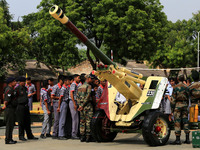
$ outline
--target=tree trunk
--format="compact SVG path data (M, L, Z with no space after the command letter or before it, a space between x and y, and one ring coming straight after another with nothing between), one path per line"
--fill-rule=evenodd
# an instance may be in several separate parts
M168 75L167 70L164 70L164 73L167 78L168 78Z
M88 61L89 59L91 66L92 64L93 70L96 70L96 65L94 61L92 59L89 53L90 51L87 47L87 53Z
M43 63L44 64L46 65L49 70L53 72L55 76L59 76L58 75L55 68L47 64Z
M63 75L65 75L65 69L63 65L62 68Z
M185 68L183 71L183 73L185 77L186 80L187 78L187 72Z

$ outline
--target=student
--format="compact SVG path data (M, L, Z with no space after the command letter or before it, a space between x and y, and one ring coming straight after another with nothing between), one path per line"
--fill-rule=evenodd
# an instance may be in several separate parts
M26 79L26 83L27 81L26 87L28 90L28 97L29 103L28 101L29 110L32 110L33 108L32 104L33 102L33 95L37 94L36 93L36 89L34 84L32 83L31 82L31 78L29 77L27 78Z
M96 104L98 105L99 102L102 94L103 92L104 87L106 86L107 80L103 80L105 81L100 81L100 84L96 92Z
M59 126L59 130L58 139L61 140L65 140L67 139L65 133L65 129L67 114L68 107L69 95L70 83L70 79L68 75L67 77L65 77L63 86L62 86L60 94L59 103L57 111L60 112Z
M58 78L58 84L54 85L52 90L51 97L53 101L54 118L53 134L52 138L55 139L59 138L58 137L59 123L59 112L57 112L59 99L60 97L60 92L63 84L64 76L62 75L61 74Z
M71 114L72 120L72 139L80 139L77 136L78 131L79 119L77 108L76 95L77 95L78 85L80 81L80 76L77 74L75 74L74 77L74 82L71 84L69 94L69 106Z
M51 105L51 101L48 91L48 82L46 81L44 81L42 87L40 95L41 95L42 102L42 106L44 113L44 118L42 127L42 131L40 137L41 138L51 137L51 133L50 135L51 130L52 120ZM46 137L45 135L46 133Z
M51 95L54 84L54 79L53 78L49 78L48 81L48 90L47 88L48 93L50 96L51 103L51 107L54 107L53 106L53 100L51 99ZM52 109L53 109L54 108L52 108Z
M85 75L87 74L83 73L80 75L80 84L79 82L78 86L79 88L82 84L83 86L83 84L85 81Z

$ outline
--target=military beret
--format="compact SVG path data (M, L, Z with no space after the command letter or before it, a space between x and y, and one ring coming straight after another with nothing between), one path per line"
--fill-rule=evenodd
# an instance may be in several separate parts
M182 74L178 76L178 78L180 81L184 81L184 79L185 79L183 74Z
M89 75L91 79L95 79L97 77L91 73Z
M24 77L19 77L18 80L20 82L25 82L26 80L26 78Z
M14 79L16 78L10 77L8 79L7 77L6 83L8 84L16 80Z
M195 81L198 80L199 80L199 73L195 70L193 70L191 75L194 81L195 79Z
M31 80L31 77L27 77L26 80Z

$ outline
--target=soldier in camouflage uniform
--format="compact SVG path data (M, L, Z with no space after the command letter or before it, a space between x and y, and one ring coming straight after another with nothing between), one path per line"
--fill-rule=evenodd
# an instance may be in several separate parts
M199 107L200 105L200 86L199 77L199 73L196 71L192 71L192 77L194 81L194 82L193 84L189 86L189 94L191 102L191 106L195 106L197 103Z
M91 90L92 88L90 84L89 83L89 77L87 74L86 78L86 82L78 88L77 98L77 102L79 106L78 111L80 111L80 128L81 142L85 142L83 141L90 142L91 140L91 138L90 123L93 116L93 107L92 103Z
M189 133L190 133L189 129L188 114L188 109L187 111L189 101L188 90L187 86L184 83L183 85L184 77L185 76L181 75L178 78L178 82L179 82L174 88L172 95L171 105L172 111L172 112L174 115L174 123L176 139L175 141L170 144L177 145L181 145L180 137L181 135L181 124L182 122L184 126L184 130L186 135L186 140L187 141L183 142L189 144L190 143L189 138Z

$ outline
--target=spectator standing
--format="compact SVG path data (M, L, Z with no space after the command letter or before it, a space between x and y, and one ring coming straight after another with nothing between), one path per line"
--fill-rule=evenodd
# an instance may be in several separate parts
M47 137L51 137L50 131L51 133L52 119L51 101L48 91L48 81L44 81L42 87L40 95L41 96L42 104L42 108L44 112L44 118L43 122L42 129L41 133L40 138L44 138L43 139ZM45 135L46 133L46 137Z
M33 108L32 104L33 102L33 97L36 93L36 89L34 84L32 83L31 82L31 78L29 77L27 78L26 79L26 84L27 82L26 87L28 91L28 102L29 110L32 110Z
M66 77L65 77L63 86L62 87L60 93L59 103L57 111L60 112L59 126L59 130L58 139L61 140L65 140L67 139L65 134L66 124L67 115L69 100L69 94L70 84L70 80L68 76Z
M51 96L53 103L54 119L53 134L52 138L55 139L59 138L58 137L59 123L59 118L60 116L58 110L57 112L59 102L60 92L63 84L64 78L63 74L62 76L61 74L58 78L58 82L55 86L54 84L52 91Z
M77 74L75 74L74 77L74 82L71 84L69 92L69 108L71 113L72 123L72 132L71 136L73 136L70 138L75 139L79 139L77 135L78 131L79 121L79 117L77 109L77 106L78 108L76 98L78 89L78 85L80 81L80 76Z

